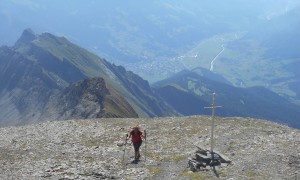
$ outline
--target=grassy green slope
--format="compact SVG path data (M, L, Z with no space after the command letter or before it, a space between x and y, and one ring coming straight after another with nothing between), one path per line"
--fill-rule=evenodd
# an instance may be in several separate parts
M106 71L105 73L106 68L104 64L104 60L82 48L72 43L65 38L63 37L57 37L53 35L48 33L44 33L36 40L34 42L35 45L49 52L56 57L62 61L68 61L70 62L83 72L86 76L90 77L102 75L102 76L106 75Z

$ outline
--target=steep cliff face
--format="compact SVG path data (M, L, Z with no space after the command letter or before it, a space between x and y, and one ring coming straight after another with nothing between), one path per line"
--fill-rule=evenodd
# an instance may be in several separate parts
M17 52L10 48L2 47L0 51L0 65L1 63L0 78L1 82L0 89L1 98L0 99L0 125L26 124L29 120L32 121L37 121L39 117L45 106L49 100L51 94L62 89L53 79L37 62L32 60Z
M27 62L25 66L21 64L19 69L12 69L9 74L11 79L3 81L0 102L1 109L0 124L3 126L9 125L24 124L46 120L55 120L86 118L114 117L138 117L138 115L127 101L113 88L106 84L105 80L102 78L96 78L88 79L71 84L65 88L61 88L51 77L43 73L43 70L38 66L27 66L29 65L33 65Z
M266 121L247 118L222 118L216 117L215 121L216 125L214 136L214 150L227 157L232 162L227 166L217 166L214 171L212 167L207 166L198 172L191 172L187 167L188 160L193 156L199 146L210 151L210 135L211 121L210 117L195 117L140 119L106 119L55 121L16 127L10 127L0 128L0 161L1 165L0 172L0 179L88 179L200 179L298 179L300 174L300 131L289 127ZM142 144L140 161L134 162L132 158L134 153L132 145L128 144L124 146L125 135L133 124L139 124L142 131L146 129L147 139Z

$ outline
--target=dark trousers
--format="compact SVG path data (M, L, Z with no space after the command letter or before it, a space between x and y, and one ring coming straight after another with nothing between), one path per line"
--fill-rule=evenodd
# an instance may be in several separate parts
M137 143L132 142L134 143L133 144L135 151L139 151L140 146L142 145L142 141L141 141Z

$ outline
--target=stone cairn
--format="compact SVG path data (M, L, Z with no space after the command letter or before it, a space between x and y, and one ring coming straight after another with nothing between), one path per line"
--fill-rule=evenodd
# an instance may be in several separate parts
M201 149L203 148L198 147L198 148L191 158L189 158L188 165L191 171L195 172L200 171L206 169L207 166L211 167L216 166L226 166L230 164L231 162L227 157L216 152L211 153L209 150Z

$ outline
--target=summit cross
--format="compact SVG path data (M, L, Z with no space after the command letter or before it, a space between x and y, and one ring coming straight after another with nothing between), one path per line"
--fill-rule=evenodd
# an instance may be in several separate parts
M214 138L214 121L215 113L215 109L218 108L223 107L221 106L216 106L215 101L216 97L216 93L214 91L212 101L212 106L210 107L203 107L206 108L212 109L212 113L211 120L212 118L211 127L211 153L213 159L213 154Z

